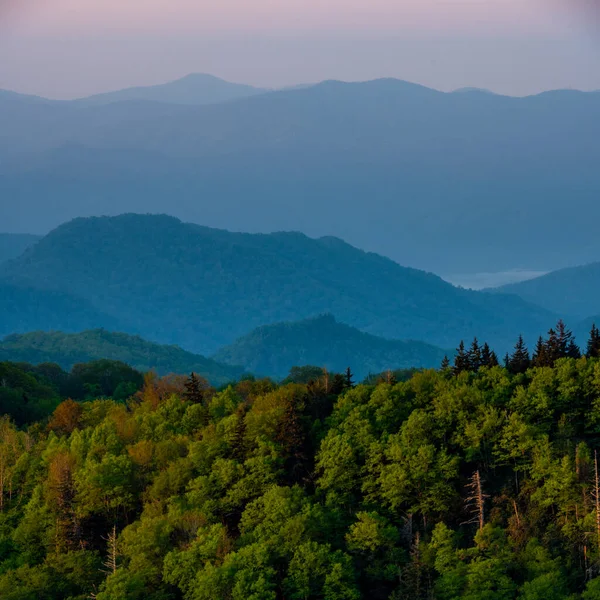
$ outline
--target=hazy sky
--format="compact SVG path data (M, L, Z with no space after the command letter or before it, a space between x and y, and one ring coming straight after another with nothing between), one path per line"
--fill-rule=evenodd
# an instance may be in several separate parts
M0 88L61 98L74 97L128 86L158 83L194 72L207 72L235 81L273 87L332 78L358 80L389 76L411 80L444 90L473 85L511 94L525 94L558 87L600 89L600 0L135 0L0 0Z

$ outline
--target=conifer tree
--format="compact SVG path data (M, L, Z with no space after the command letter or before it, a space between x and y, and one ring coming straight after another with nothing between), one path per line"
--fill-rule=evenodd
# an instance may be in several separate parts
M586 356L590 358L600 357L600 331L594 323L591 328L590 335L587 345Z
M508 362L508 369L513 374L518 374L526 372L529 367L531 362L528 350L526 346L522 335L519 335L514 351Z
M465 371L468 371L470 366L468 357L467 353L465 349L464 341L461 340L458 348L456 354L454 361L453 374L457 375Z
M542 367L549 366L549 359L548 355L547 346L541 335L538 339L534 353L531 361L533 366L538 367Z
M450 363L449 359L447 355L445 355L441 363L440 368L441 371L447 371L450 367Z
M492 350L490 354L488 363L488 367L492 368L493 367L499 366L499 362L498 357L495 351Z
M468 370L472 371L477 372L482 365L482 355L481 350L478 341L475 337L470 348L467 355Z
M191 373L189 377L185 383L185 398L189 401L195 404L202 404L204 400L204 391L203 391L200 379L195 373Z
M345 388L350 389L354 387L353 374L350 368L351 367L348 367L345 372Z

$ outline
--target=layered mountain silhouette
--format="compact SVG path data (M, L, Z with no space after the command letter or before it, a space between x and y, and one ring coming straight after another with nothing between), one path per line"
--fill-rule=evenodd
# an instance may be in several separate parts
M537 278L496 288L498 292L515 294L526 300L560 314L582 318L600 314L600 261L586 265L554 271Z
M556 320L554 315L511 295L488 294L456 288L435 275L402 266L380 255L364 252L334 237L313 239L299 233L249 234L229 232L181 222L173 217L129 214L116 217L79 218L60 226L14 260L0 266L0 280L16 289L34 290L37 295L57 294L69 308L75 303L64 298L81 298L81 306L98 311L98 323L87 323L86 328L102 326L140 335L155 342L179 345L195 353L210 354L259 326L277 322L298 320L329 312L342 322L372 334L392 339L416 339L446 348L476 335L502 349L510 347L519 331L535 337ZM22 317L18 331L65 327L44 326L34 308L44 301L33 294L32 323L28 328ZM53 307L51 322L67 318L72 332L75 313ZM19 310L23 313L28 305L26 297ZM104 324L111 319L120 325L111 327Z
M252 96L264 93L268 90L247 85L232 83L211 75L195 73L168 83L151 86L135 87L91 96L76 101L79 105L94 106L133 100L137 101L141 100L165 103L187 105L203 105L224 102Z
M75 364L104 359L117 360L128 364L134 368L143 372L154 370L162 376L170 373L187 374L194 372L206 378L214 385L220 385L240 378L244 372L242 368L221 364L208 358L187 352L176 346L168 346L151 343L140 337L99 329L73 333L66 333L54 331L37 331L24 334L15 334L5 337L0 343L0 361L5 360L35 364L52 362L58 364L65 370L70 370Z
M441 273L492 271L519 268L547 270L584 262L591 255L600 255L600 243L593 226L600 184L600 94L560 90L522 99L483 93L444 93L396 80L380 80L363 83L326 82L311 87L261 94L206 106L188 106L138 99L93 106L75 102L62 103L0 98L0 197L10 199L0 207L0 221L6 231L44 232L75 216L166 210L185 220L236 230L255 231L299 230L313 237L331 234L405 264ZM568 246L545 243L559 237L571 240Z
M324 367L333 372L343 372L349 367L360 380L371 374L391 370L416 367L438 367L446 353L441 349L423 342L390 340L368 334L336 321L333 315L324 315L296 322L269 325L258 328L217 352L213 358L221 362L242 365L249 371L283 379L292 366L312 365Z

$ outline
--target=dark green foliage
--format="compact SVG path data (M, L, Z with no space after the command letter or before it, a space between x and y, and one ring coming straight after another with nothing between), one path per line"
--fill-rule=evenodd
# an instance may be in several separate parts
M23 334L8 335L0 344L0 359L33 363L50 362L57 363L64 369L69 370L76 364L102 359L110 359L123 362L142 372L154 370L160 375L194 372L207 379L214 385L221 385L239 378L243 372L241 368L222 364L205 357L188 352L176 346L159 345L145 340L140 337L99 329L70 333L39 331Z

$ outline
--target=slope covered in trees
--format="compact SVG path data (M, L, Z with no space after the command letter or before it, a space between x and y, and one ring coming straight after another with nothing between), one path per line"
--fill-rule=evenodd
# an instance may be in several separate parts
M600 262L597 262L581 266L554 271L543 276L523 282L502 286L496 290L502 293L513 293L530 302L562 315L572 315L581 319L600 313Z
M19 200L0 205L0 221L6 231L46 231L72 217L125 212L170 212L185 220L243 231L300 230L311 236L336 235L355 245L389 256L398 262L442 274L456 273L457 264L466 273L524 268L544 271L580 263L600 253L600 244L595 231L599 177L600 94L561 90L521 99L478 93L447 94L393 79L359 83L326 82L309 88L282 91L210 106L188 107L141 101L121 102L87 108L73 103L0 102L0 197ZM548 240L567 238L570 244L548 244ZM569 219L563 219L566 197L570 206Z
M406 381L355 386L343 377L323 376L303 384L276 385L267 380L246 380L216 393L189 380L182 388L148 377L140 393L125 403L109 399L60 403L51 418L21 430L4 418L0 424L0 596L5 600L136 600L293 599L368 600L595 600L600 597L600 477L596 451L600 443L600 358L558 358L550 366L528 367L518 372L500 366L423 371ZM552 335L542 345L552 347Z
M261 327L242 337L229 346L220 349L213 357L220 362L242 365L250 372L277 378L283 378L292 366L318 365L334 372L342 372L350 366L357 377L362 379L370 374L379 373L383 371L416 367L434 367L439 365L446 353L441 349L421 342L390 340L370 335L336 321L331 314L296 322L275 324Z
M56 229L17 259L0 268L0 276L7 282L47 290L67 291L87 301L123 324L118 329L161 343L175 343L191 351L208 355L260 325L308 318L317 314L331 313L345 323L372 334L388 338L420 340L443 347L452 346L456 339L480 335L502 350L512 343L511 331L520 331L534 339L556 319L550 314L511 295L484 294L455 288L435 275L403 267L379 255L363 252L336 238L311 239L299 233L251 234L234 233L187 224L169 216L131 215L74 220ZM29 329L46 329L41 324Z
M49 362L58 364L64 369L69 370L76 364L102 359L116 360L125 363L142 372L153 370L162 376L170 373L185 374L196 373L217 386L239 378L243 373L243 368L222 364L205 357L187 352L178 347L155 344L136 336L96 329L78 333L46 332L40 331L23 334L13 334L0 341L0 360L7 360L25 362L36 364Z

